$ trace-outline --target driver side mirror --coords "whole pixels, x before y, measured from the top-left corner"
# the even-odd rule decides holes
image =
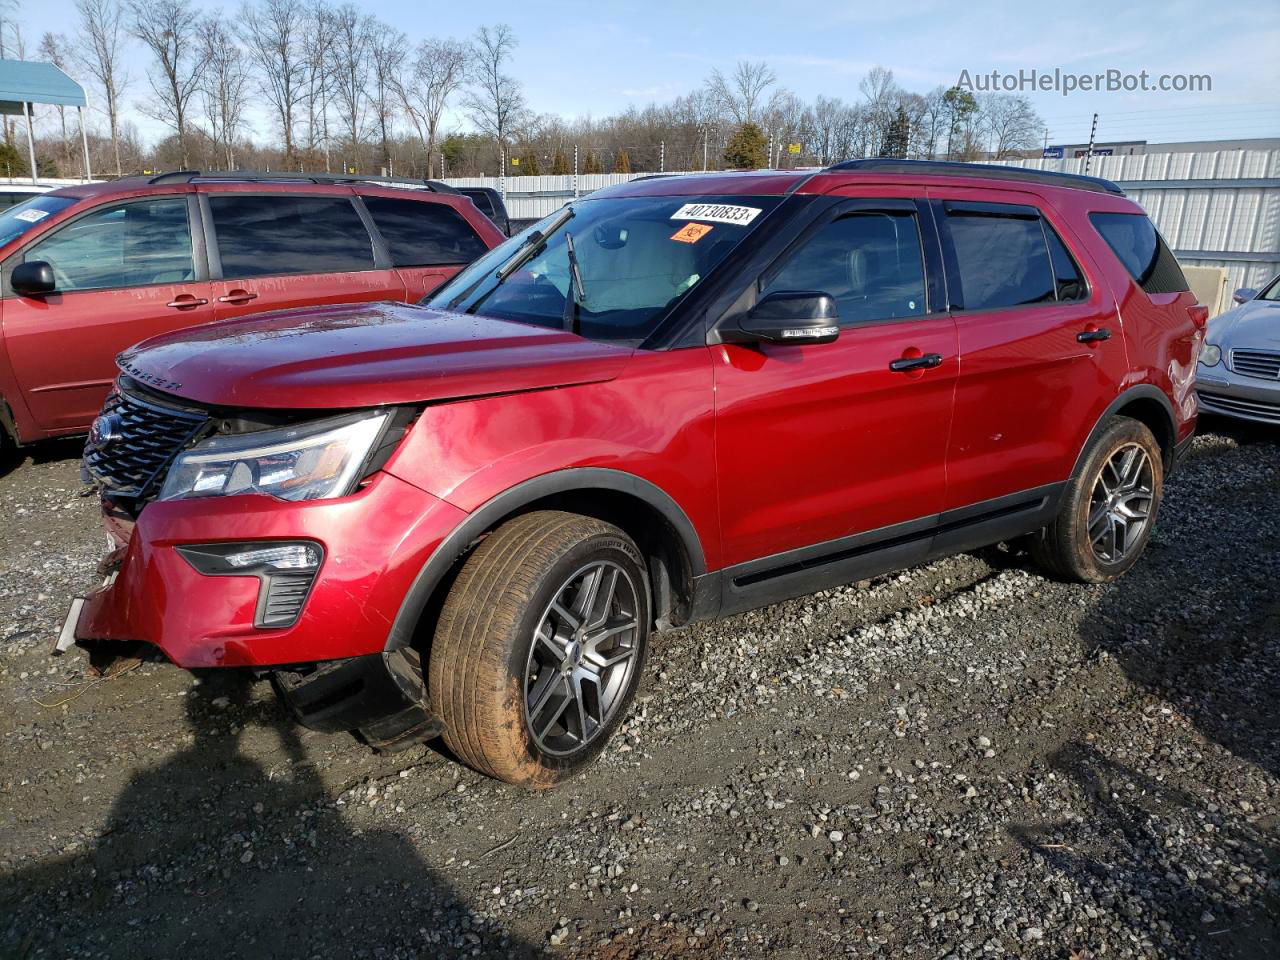
[[[55,275],[51,266],[47,261],[27,261],[15,266],[11,274],[10,284],[14,292],[22,296],[31,297],[38,297],[55,291],[56,285]]]
[[[763,342],[781,344],[823,344],[835,341],[839,334],[836,301],[828,294],[815,291],[777,291],[761,299],[751,311],[739,321],[738,329],[723,330],[724,339],[736,342]]]
[[[1232,297],[1233,302],[1237,304],[1242,304],[1257,297],[1257,290],[1252,288],[1241,288],[1236,290]]]

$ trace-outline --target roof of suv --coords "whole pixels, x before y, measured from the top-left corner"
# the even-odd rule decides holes
[[[282,186],[293,185],[398,188],[413,192],[459,196],[458,190],[440,181],[353,174],[266,172],[236,170],[208,172],[194,171],[178,171],[155,175],[141,175],[64,187],[55,192],[66,196],[87,197],[125,193],[142,193],[165,190],[179,184],[258,184]]]
[[[807,193],[806,184],[822,176],[820,183],[829,183],[829,175],[861,175],[880,177],[986,181],[995,181],[997,185],[1014,185],[1021,183],[1123,196],[1123,190],[1113,182],[1102,178],[1001,165],[887,158],[870,158],[845,162],[815,171],[756,171],[643,177],[600,191],[599,195],[780,195],[795,192]]]

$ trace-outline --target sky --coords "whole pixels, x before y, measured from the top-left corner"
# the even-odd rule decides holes
[[[1077,1],[1065,4],[883,0],[874,3],[827,0],[805,3],[704,0],[628,2],[561,0],[503,4],[423,3],[419,0],[363,0],[359,6],[417,39],[431,35],[467,38],[483,23],[508,22],[519,41],[509,72],[522,81],[529,107],[539,112],[598,117],[652,101],[669,100],[700,85],[714,68],[729,71],[737,60],[765,60],[777,72],[779,84],[807,101],[820,94],[857,101],[860,77],[877,64],[890,68],[901,85],[918,93],[996,70],[1013,75],[1022,70],[1087,74],[1113,70],[1136,74],[1208,74],[1213,80],[1210,92],[1027,92],[1049,129],[1051,143],[1087,142],[1093,113],[1099,113],[1098,141],[1138,139],[1152,142],[1280,135],[1280,4],[1272,0]],[[21,23],[31,51],[45,30],[68,32],[72,0],[19,0]],[[145,59],[135,45],[128,101],[146,97]],[[155,122],[138,117],[139,130],[149,140],[163,132]],[[258,135],[269,134],[264,114],[257,114]]]

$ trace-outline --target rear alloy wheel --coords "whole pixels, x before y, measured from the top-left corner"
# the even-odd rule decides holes
[[[1069,482],[1058,517],[1030,541],[1031,557],[1050,572],[1062,578],[1099,584],[1119,577],[1135,563],[1150,539],[1163,493],[1163,453],[1148,427],[1129,418],[1117,418],[1106,426],[1087,451],[1079,473]]]
[[[495,778],[531,787],[547,787],[594,760],[622,719],[639,683],[652,616],[648,580],[641,554],[626,534],[604,521],[563,512],[541,511],[514,518],[487,537],[465,562],[442,608],[430,655],[429,686],[432,702],[445,724],[445,743],[462,761]]]

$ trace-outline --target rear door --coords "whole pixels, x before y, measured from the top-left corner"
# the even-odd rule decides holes
[[[201,186],[200,204],[209,228],[208,241],[216,317],[222,319],[271,310],[366,301],[405,300],[405,282],[378,250],[352,191],[297,188],[287,191],[243,192]]]
[[[470,223],[450,204],[412,197],[364,194],[360,198],[381,240],[387,256],[406,288],[406,300],[415,303],[432,292],[460,270],[502,239],[495,230],[488,244]]]
[[[1042,199],[1029,193],[959,188],[930,188],[947,266],[948,297],[957,328],[960,358],[954,423],[947,460],[949,510],[1066,481],[1078,453],[1078,438],[1092,426],[1122,382],[1128,364],[1111,292],[1082,246]]]
[[[49,231],[5,262],[4,341],[30,413],[40,430],[53,433],[84,430],[97,414],[116,373],[115,356],[127,347],[151,336],[214,319],[202,239],[192,228],[194,201],[190,193],[136,198],[99,205]],[[57,285],[53,293],[39,297],[16,296],[8,286],[8,276],[16,263],[42,260],[52,265]]]

